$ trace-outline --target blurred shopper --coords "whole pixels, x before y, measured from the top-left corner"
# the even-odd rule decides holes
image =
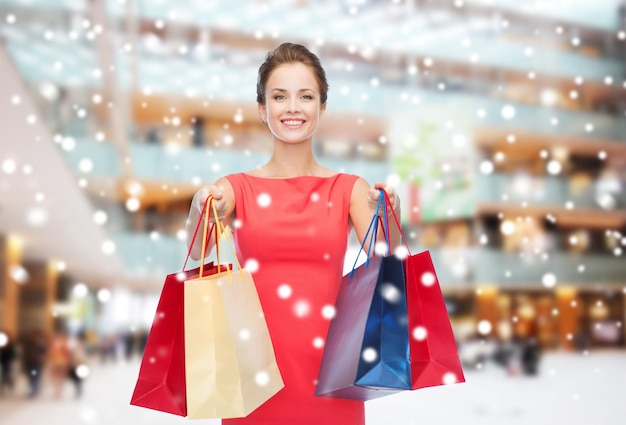
[[[24,372],[27,376],[29,388],[28,389],[28,396],[32,398],[37,396],[40,392],[42,374],[45,363],[48,346],[47,339],[43,332],[39,329],[34,329],[28,333],[23,343],[23,366]]]
[[[67,380],[70,367],[70,345],[69,338],[65,330],[61,330],[56,333],[51,342],[48,357],[48,363],[53,392],[53,396],[57,398],[61,397]]]
[[[13,369],[15,360],[17,356],[15,341],[8,331],[2,331],[0,334],[0,395],[4,395],[6,389],[12,391],[14,387],[14,373]]]
[[[136,350],[137,338],[136,331],[129,330],[124,333],[122,337],[123,347],[124,356],[125,360],[130,361],[132,358]]]
[[[478,334],[475,334],[463,339],[459,341],[459,353],[462,364],[465,368],[478,369],[483,369],[487,361],[494,356],[494,353],[496,348],[494,343],[491,339],[487,339]]]
[[[498,339],[492,356],[494,363],[504,368],[509,376],[517,375],[518,371],[518,366],[516,361],[516,357],[519,357],[519,350],[513,341],[510,340]]]
[[[521,350],[521,364],[522,370],[525,375],[534,376],[538,374],[539,370],[539,364],[541,356],[541,348],[538,341],[536,337],[530,337],[525,339],[522,343]]]
[[[86,336],[81,333],[76,337],[71,339],[69,346],[70,358],[68,372],[69,378],[73,385],[75,398],[79,398],[82,397],[83,391],[83,382],[88,375],[89,370],[87,365]]]
[[[272,339],[277,359],[285,384],[284,388],[244,419],[224,419],[222,424],[288,424],[361,425],[365,423],[364,403],[360,401],[313,396],[323,350],[316,348],[312,341],[317,337],[325,336],[330,322],[318,312],[335,300],[341,280],[349,231],[353,227],[359,240],[363,240],[372,217],[376,213],[380,189],[386,189],[390,202],[389,213],[399,214],[399,199],[392,187],[377,182],[372,188],[363,178],[330,170],[317,163],[313,153],[313,136],[326,109],[328,85],[324,71],[317,56],[301,45],[285,43],[268,54],[258,73],[257,88],[258,112],[272,135],[274,152],[268,163],[254,170],[226,176],[217,180],[213,186],[202,188],[194,195],[187,223],[187,234],[191,237],[206,200],[211,194],[220,220],[237,222],[234,231],[238,257],[242,264],[253,259],[259,266],[254,278]],[[280,284],[300,302],[295,305],[280,298]],[[391,249],[397,245],[400,237],[398,227],[390,225]],[[202,238],[197,238],[192,248],[192,257],[199,260]]]
[[[99,349],[100,359],[103,364],[110,361],[115,362],[118,358],[118,342],[119,344],[118,336],[114,334],[108,335],[103,335],[100,339]]]

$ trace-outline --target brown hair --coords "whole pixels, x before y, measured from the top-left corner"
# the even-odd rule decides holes
[[[327,100],[328,84],[325,72],[318,57],[304,46],[299,44],[289,43],[283,43],[273,50],[267,53],[264,63],[259,67],[257,82],[257,103],[261,104],[265,104],[265,88],[270,75],[276,68],[284,64],[295,63],[301,63],[311,68],[317,81],[319,87],[321,104],[325,104]]]

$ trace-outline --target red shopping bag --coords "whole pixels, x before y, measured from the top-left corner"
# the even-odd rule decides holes
[[[410,356],[412,389],[456,383],[465,382],[463,371],[447,310],[429,251],[425,251],[418,254],[408,256],[405,260],[405,268],[407,299],[408,321],[410,336]]]
[[[189,250],[181,272],[167,275],[161,293],[157,308],[145,347],[136,384],[130,404],[182,416],[187,416],[186,397],[185,368],[184,337],[184,294],[183,289],[185,280],[199,278],[200,268],[185,270],[191,250]],[[211,262],[204,265],[202,275],[206,276],[217,273],[219,269],[225,271],[225,267],[216,267]],[[195,230],[191,245],[193,246],[202,217]],[[212,234],[213,227],[207,236]]]
[[[411,254],[407,243],[401,231],[401,224],[392,209],[394,219],[399,229],[408,254],[403,261],[404,265],[410,348],[411,389],[465,382],[464,375],[456,343],[445,302],[429,251],[425,251],[417,254]],[[387,193],[381,189],[381,194],[389,204],[389,199]]]

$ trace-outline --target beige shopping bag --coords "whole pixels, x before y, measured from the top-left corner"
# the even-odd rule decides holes
[[[184,285],[184,316],[187,413],[189,419],[245,417],[279,391],[284,385],[275,357],[274,350],[253,279],[250,272],[242,269],[237,261],[238,269],[186,281]],[[224,230],[223,224],[218,222],[219,236]],[[214,216],[218,218],[213,206]],[[218,249],[218,267],[220,261]],[[231,247],[230,239],[226,238]]]

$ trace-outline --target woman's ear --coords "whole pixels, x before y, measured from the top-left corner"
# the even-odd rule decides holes
[[[257,103],[259,114],[263,123],[267,123],[266,109],[264,104]]]
[[[320,117],[324,113],[326,109],[326,105],[328,104],[324,103],[320,105]]]

